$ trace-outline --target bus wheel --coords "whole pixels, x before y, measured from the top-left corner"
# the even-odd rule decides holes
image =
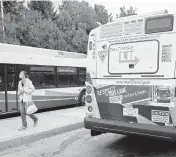
[[[85,106],[85,91],[86,90],[82,91],[79,97],[79,106]]]

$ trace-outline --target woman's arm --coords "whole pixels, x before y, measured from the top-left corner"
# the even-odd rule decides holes
[[[30,81],[28,82],[26,87],[24,87],[24,92],[30,94],[34,92],[35,90],[34,85],[33,87],[32,81]]]
[[[21,81],[19,81],[18,88],[18,95],[20,95],[24,92],[23,88],[21,84]]]

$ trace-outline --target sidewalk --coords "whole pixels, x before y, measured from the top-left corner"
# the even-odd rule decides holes
[[[78,107],[53,111],[52,111],[41,113],[36,114],[36,115],[39,119],[38,125],[34,128],[33,127],[33,122],[28,116],[27,118],[28,126],[27,130],[21,131],[17,130],[21,127],[21,117],[17,117],[8,119],[0,120],[0,151],[9,148],[14,147],[32,142],[51,136],[61,133],[69,131],[83,127],[83,120],[85,116],[85,112],[86,108],[85,106],[83,107]]]

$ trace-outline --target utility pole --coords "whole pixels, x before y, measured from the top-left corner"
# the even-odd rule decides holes
[[[3,39],[3,43],[5,43],[5,36],[4,23],[4,19],[3,6],[3,0],[1,0],[1,17],[2,27]]]

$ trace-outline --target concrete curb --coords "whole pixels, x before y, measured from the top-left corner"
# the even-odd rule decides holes
[[[0,142],[0,151],[20,146],[24,144],[28,144],[39,140],[42,139],[56,135],[67,132],[81,128],[84,126],[84,122],[80,122],[76,123],[68,125],[62,127],[54,128],[49,130],[38,132],[33,134],[27,135],[16,137],[12,139],[8,139]]]

